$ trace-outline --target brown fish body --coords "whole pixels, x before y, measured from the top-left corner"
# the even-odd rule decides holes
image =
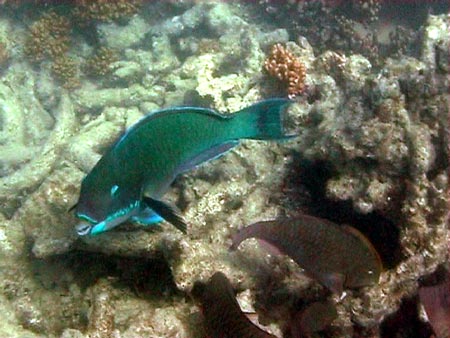
[[[440,284],[433,286],[423,287],[419,288],[419,297],[424,306],[426,312],[431,325],[432,326],[437,338],[450,338],[450,275],[448,273],[448,277]]]
[[[316,333],[323,330],[331,324],[337,317],[337,311],[335,305],[330,302],[314,302],[303,310],[293,316],[291,328],[291,338],[298,338],[315,336]]]
[[[255,237],[262,240],[274,246],[280,251],[290,257],[306,271],[309,275],[334,292],[341,294],[344,288],[356,288],[373,284],[378,282],[382,267],[379,255],[367,239],[355,229],[338,225],[326,220],[306,215],[302,215],[294,218],[274,221],[259,222],[242,229],[234,236],[232,245],[230,249],[235,250],[244,239]]]
[[[276,338],[276,337],[264,331],[251,322],[242,311],[235,297],[232,286],[226,276],[222,272],[217,272],[211,278],[202,291],[201,300],[202,307],[207,333],[209,338]]]

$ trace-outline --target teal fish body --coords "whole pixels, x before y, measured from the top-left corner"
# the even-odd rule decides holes
[[[374,284],[378,282],[382,267],[381,260],[376,250],[369,241],[357,230],[348,226],[340,226],[327,220],[307,215],[300,215],[296,217],[273,221],[259,222],[239,230],[232,240],[231,250],[235,250],[241,242],[248,238],[257,238],[274,246],[280,251],[291,258],[304,269],[306,273],[337,294],[342,294],[344,288],[357,288]]]
[[[205,328],[207,332],[207,337],[214,338],[276,338],[275,336],[261,329],[250,321],[242,311],[237,301],[231,284],[227,277],[222,272],[216,272],[204,286],[199,286],[198,282],[194,285],[193,292],[198,293],[197,297],[199,299],[203,313]],[[197,289],[202,289],[198,292]]]
[[[289,101],[284,99],[272,99],[257,103],[238,112],[228,115],[222,115],[210,109],[191,107],[177,107],[163,110],[147,115],[133,126],[112,145],[82,182],[79,199],[75,209],[76,216],[84,221],[76,227],[79,235],[95,234],[106,231],[128,220],[149,224],[165,220],[173,224],[182,231],[186,231],[186,225],[176,209],[161,200],[176,176],[220,155],[237,145],[240,139],[278,140],[292,137],[285,134],[283,128],[283,113]]]

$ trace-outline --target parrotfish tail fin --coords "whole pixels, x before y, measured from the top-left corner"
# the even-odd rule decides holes
[[[143,196],[143,201],[145,204],[159,215],[165,220],[173,225],[182,232],[186,235],[187,229],[187,225],[182,216],[180,212],[177,208],[166,203],[165,202],[147,197]]]
[[[277,98],[259,102],[243,109],[236,113],[234,118],[236,125],[233,126],[234,130],[233,131],[238,133],[238,138],[244,138],[264,140],[273,139],[286,139],[297,136],[295,135],[286,135],[284,128],[284,116],[286,109],[291,102],[286,99]]]

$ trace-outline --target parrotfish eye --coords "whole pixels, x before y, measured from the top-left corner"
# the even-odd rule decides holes
[[[82,223],[77,224],[75,228],[78,235],[80,236],[84,236],[89,234],[92,228],[92,225],[88,223],[84,222],[80,222]]]
[[[119,188],[119,186],[118,185],[113,185],[111,188],[111,190],[110,194],[111,192],[111,197],[114,197],[116,195]]]

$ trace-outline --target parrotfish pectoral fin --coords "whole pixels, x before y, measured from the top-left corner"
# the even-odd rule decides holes
[[[212,147],[209,149],[195,156],[184,163],[177,169],[177,173],[182,173],[190,170],[198,166],[203,163],[221,156],[231,149],[239,144],[239,141],[232,141],[224,143]]]
[[[334,293],[340,296],[342,295],[344,288],[345,277],[343,274],[339,273],[330,273],[317,280],[322,282],[326,287]]]
[[[132,217],[132,221],[140,224],[145,226],[154,224],[163,221],[163,218],[158,214],[150,208],[146,208],[137,215]]]
[[[290,100],[277,98],[262,101],[241,110],[235,115],[237,132],[241,133],[240,137],[245,138],[261,140],[265,140],[272,139],[279,140],[291,138],[298,135],[286,135],[284,128],[284,116],[286,108],[291,102]]]
[[[143,201],[147,206],[153,210],[165,220],[173,225],[185,234],[187,230],[187,226],[184,220],[181,215],[180,211],[175,207],[168,204],[162,201],[158,200],[148,197],[144,196]]]

